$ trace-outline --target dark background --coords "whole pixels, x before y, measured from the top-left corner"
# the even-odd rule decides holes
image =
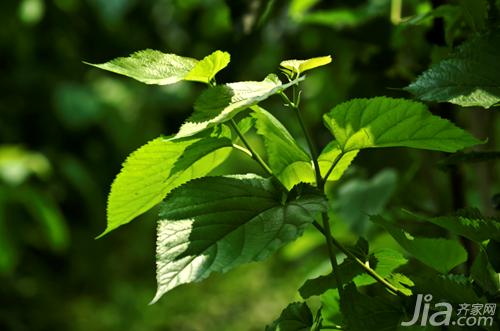
[[[232,54],[231,64],[218,75],[218,82],[262,79],[269,73],[278,71],[280,60],[332,55],[334,63],[310,73],[304,85],[303,103],[307,119],[321,148],[332,138],[321,122],[321,114],[340,102],[353,98],[383,95],[412,98],[401,89],[468,35],[465,27],[459,23],[449,41],[445,39],[443,21],[427,21],[414,25],[391,23],[391,1],[258,1],[186,0],[1,0],[0,6],[0,330],[260,330],[279,315],[288,302],[299,298],[296,290],[308,276],[327,270],[327,259],[319,237],[310,232],[266,263],[247,265],[225,275],[215,275],[203,283],[183,286],[167,294],[155,305],[147,306],[155,291],[154,249],[156,209],[99,240],[93,238],[105,229],[106,197],[111,183],[126,155],[160,134],[173,134],[191,111],[193,102],[204,86],[186,82],[171,86],[150,86],[84,65],[82,61],[99,63],[143,49],[150,48],[200,59],[219,48]],[[342,182],[330,190],[340,196],[334,208],[338,223],[334,229],[343,242],[351,242],[360,234],[370,237],[376,246],[397,246],[389,237],[375,233],[367,221],[366,214],[400,206],[433,214],[445,214],[459,207],[478,206],[485,214],[494,215],[493,194],[499,192],[499,169],[492,164],[469,165],[451,172],[438,166],[445,154],[395,149],[364,152]],[[433,112],[453,119],[480,139],[489,138],[484,150],[496,147],[500,122],[494,112],[477,109],[459,109],[449,106],[430,105]],[[278,97],[264,103],[303,142],[297,125],[290,120]],[[431,1],[405,1],[402,16],[418,15],[432,9]],[[234,156],[226,167],[235,172],[259,171],[251,162],[235,168],[238,158]],[[323,17],[309,16],[304,9],[312,2],[317,4],[310,10],[331,13]]]

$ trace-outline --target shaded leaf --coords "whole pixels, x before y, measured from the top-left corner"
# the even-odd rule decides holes
[[[342,316],[340,310],[340,299],[338,290],[329,290],[321,295],[320,299],[322,306],[321,311],[321,315],[325,325],[331,323],[337,325],[343,324]]]
[[[500,43],[500,31],[497,30],[487,34],[473,38],[459,47],[450,58],[433,65],[405,89],[413,94],[419,99],[427,101],[448,102],[463,106],[479,106],[488,108],[500,102],[500,78],[497,74],[500,70],[500,53],[497,48]]]
[[[451,216],[447,216],[430,218],[410,213],[424,220],[446,229],[453,233],[467,238],[474,241],[481,242],[490,239],[500,241],[500,221],[492,218],[484,218],[477,209],[464,209]]]
[[[273,179],[265,179],[252,174],[228,177],[206,177],[191,181],[171,192],[161,207],[157,244],[157,274],[158,290],[153,302],[157,301],[164,293],[181,284],[201,281],[214,272],[225,272],[241,264],[265,259],[286,243],[293,241],[302,234],[306,226],[313,222],[318,213],[326,210],[326,202],[324,196],[318,192],[313,194],[309,191],[283,202],[283,192]]]
[[[407,147],[452,152],[481,143],[468,133],[446,120],[431,114],[423,104],[403,99],[395,99],[384,97],[378,97],[370,99],[356,99],[340,104],[323,116],[326,125],[334,135],[341,149],[345,152],[366,148],[387,147]]]
[[[266,327],[265,331],[309,331],[313,325],[313,316],[311,311],[305,302],[296,302],[290,304],[284,309],[279,318],[270,325]]]
[[[471,269],[471,276],[483,289],[491,294],[497,294],[500,290],[500,274],[495,271],[489,261],[489,257],[485,251],[482,247],[479,253],[475,260]]]
[[[429,238],[415,237],[403,230],[397,227],[395,223],[386,220],[380,216],[371,216],[371,220],[385,228],[398,243],[416,259],[442,273],[447,273],[453,268],[467,260],[467,253],[463,247],[455,240]]]
[[[407,259],[403,257],[401,253],[390,249],[380,249],[370,254],[367,259],[362,259],[369,262],[370,267],[376,271],[382,277],[388,277],[395,270],[399,267],[407,263]],[[347,258],[339,265],[340,278],[343,283],[347,283],[353,281],[358,287],[377,283],[372,277],[364,273],[364,269],[359,266],[354,260]],[[303,284],[299,290],[300,295],[305,299],[315,295],[320,295],[331,289],[335,289],[338,287],[335,275],[333,273],[308,280]]]
[[[369,221],[369,215],[378,214],[382,212],[396,190],[398,176],[395,170],[391,169],[386,169],[376,174],[374,177],[368,180],[360,179],[350,179],[341,184],[338,190],[338,196],[331,204],[331,209],[340,219],[349,224],[350,228],[359,235],[364,235],[371,224]]]
[[[426,274],[422,276],[416,276],[413,278],[415,282],[415,291],[418,293],[432,294],[435,301],[446,299],[446,301],[454,304],[467,303],[481,303],[485,301],[483,298],[479,298],[473,289],[471,280],[464,276],[459,274],[441,275]]]
[[[263,137],[269,165],[271,169],[276,176],[284,185],[288,189],[301,182],[309,183],[315,180],[311,159],[307,153],[301,148],[283,125],[271,114],[262,108],[255,106],[251,115],[255,120],[255,125],[258,134]]]
[[[372,297],[359,293],[355,285],[351,283],[346,286],[340,299],[340,306],[349,330],[358,331],[396,330],[400,323],[403,313],[399,307],[391,303],[380,297]]]

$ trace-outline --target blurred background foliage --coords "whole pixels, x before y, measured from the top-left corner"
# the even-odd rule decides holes
[[[219,48],[232,54],[231,66],[218,76],[220,81],[259,80],[277,70],[280,60],[333,54],[334,63],[310,74],[304,84],[303,103],[317,142],[323,147],[331,138],[321,124],[321,114],[348,98],[382,95],[411,97],[400,89],[467,37],[471,30],[459,1],[381,0],[348,0],[330,1],[308,0],[84,0],[9,0],[0,2],[0,255],[0,330],[259,330],[276,318],[287,303],[299,298],[296,289],[309,277],[328,271],[327,258],[320,235],[310,232],[265,263],[245,266],[225,275],[216,275],[202,283],[177,288],[152,307],[147,305],[155,291],[154,269],[155,211],[97,241],[93,238],[105,228],[106,194],[126,155],[160,134],[173,134],[191,111],[191,105],[203,87],[187,83],[164,87],[152,87],[85,66],[81,61],[103,62],[147,47],[199,59]],[[370,239],[372,247],[398,247],[394,241],[367,221],[367,215],[401,207],[437,215],[449,213],[458,207],[475,206],[488,216],[496,213],[492,197],[500,191],[498,166],[491,162],[454,167],[442,166],[445,154],[416,151],[388,151],[363,152],[343,181],[329,188],[334,200],[331,210],[334,230],[344,243],[354,243],[360,234]],[[480,138],[490,137],[481,150],[498,150],[499,118],[491,111],[431,105],[432,111],[454,120]],[[265,106],[286,123],[291,132],[300,138],[299,127],[288,119],[287,111],[276,97]],[[260,171],[250,161],[236,167],[241,160],[235,154],[225,166],[235,172]],[[444,4],[451,7],[445,11],[430,11]]]

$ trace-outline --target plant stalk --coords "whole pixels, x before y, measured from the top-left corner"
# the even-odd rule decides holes
[[[325,237],[327,244],[328,251],[334,275],[338,284],[339,294],[342,295],[343,289],[343,283],[339,272],[339,268],[333,248],[336,247],[345,254],[361,266],[370,276],[383,285],[389,290],[397,295],[406,296],[402,291],[397,288],[381,276],[378,273],[352,253],[333,237],[331,233],[331,229],[327,213],[322,213],[322,219],[323,227],[314,220],[314,225]],[[295,103],[290,101],[286,94],[282,93],[282,96],[287,103],[295,112],[303,132],[306,138],[312,157],[315,170],[317,186],[323,192],[327,179],[341,158],[343,154],[341,153],[336,157],[324,178],[321,177],[321,175],[317,158],[317,153],[308,131],[305,126],[303,119],[299,110]]]
[[[323,179],[323,185],[325,185],[327,181],[329,176],[332,172],[343,155],[344,155],[343,152],[339,154],[338,154],[332,163],[332,164],[325,175]]]
[[[273,176],[274,176],[271,169],[270,168],[260,156],[251,146],[242,133],[235,122],[232,118],[229,122],[231,126],[235,131],[243,143],[250,154],[251,158],[255,160],[265,171],[268,175]]]
[[[324,192],[324,182],[321,176],[318,160],[317,161],[318,155],[315,146],[307,129],[300,111],[296,104],[297,100],[291,101],[283,92],[282,95],[287,103],[293,110],[296,114],[310,151],[313,162],[315,173],[317,187],[322,192]],[[325,236],[327,243],[327,247],[330,261],[335,278],[337,283],[340,296],[342,296],[343,290],[343,283],[340,274],[335,252],[333,250],[332,236]],[[328,216],[326,212],[321,214],[324,228],[326,233],[331,234],[331,231]],[[294,93],[294,97],[298,94]]]
[[[312,224],[326,237],[330,237],[330,242],[341,251],[346,255],[351,258],[365,270],[370,276],[383,285],[389,290],[394,293],[401,296],[406,297],[407,295],[403,292],[397,288],[381,276],[374,270],[368,265],[351,252],[346,248],[331,235],[331,233],[328,235],[326,228],[324,228],[316,221]]]

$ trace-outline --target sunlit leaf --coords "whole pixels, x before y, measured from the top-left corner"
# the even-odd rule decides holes
[[[155,206],[174,188],[189,180],[206,175],[225,160],[231,149],[232,143],[228,138],[211,137],[176,140],[160,137],[143,146],[131,154],[124,163],[121,171],[115,179],[112,185],[108,200],[107,216],[108,222],[106,230],[101,236],[129,222],[134,218]]]
[[[219,51],[215,51],[215,52],[207,56],[196,64],[193,68],[184,78],[184,80],[193,81],[197,81],[205,83],[212,81],[215,76],[219,71],[223,69],[229,64],[230,60],[230,54],[226,52]]]
[[[285,89],[298,82],[298,79],[283,85],[276,75],[269,75],[262,81],[251,81],[231,83],[210,88],[201,94],[194,104],[194,112],[181,127],[176,136],[178,138],[190,136],[218,124],[228,120],[241,111],[252,106]]]
[[[384,97],[378,97],[370,99],[356,99],[340,104],[323,116],[326,125],[334,135],[341,149],[346,152],[367,148],[388,147],[407,147],[452,152],[481,143],[468,133],[446,120],[431,114],[423,104],[403,99],[395,99]]]
[[[279,185],[273,179],[266,179],[253,175],[241,175],[230,177],[205,177],[188,182],[170,193],[161,207],[157,244],[157,274],[158,290],[153,302],[155,302],[165,293],[181,284],[201,281],[214,272],[225,272],[241,264],[265,259],[286,243],[293,241],[302,234],[306,226],[313,222],[318,212],[326,211],[326,201],[321,193],[306,191],[296,196],[290,196],[285,200]]]
[[[322,57],[317,57],[305,60],[287,60],[280,62],[280,66],[289,72],[299,75],[308,70],[314,69],[314,68],[322,66],[329,64],[332,60],[331,56],[324,56]]]
[[[318,157],[318,161],[322,177],[325,177],[335,161],[337,162],[326,180],[330,181],[335,181],[339,180],[351,164],[357,155],[360,150],[355,150],[343,153],[337,141],[332,141],[326,146]]]
[[[96,64],[86,63],[98,68],[106,70],[133,78],[141,82],[148,84],[166,85],[175,83],[183,80],[188,73],[193,69],[198,61],[194,59],[173,54],[166,54],[156,50],[147,49],[134,53],[128,57],[121,57],[102,64]]]

